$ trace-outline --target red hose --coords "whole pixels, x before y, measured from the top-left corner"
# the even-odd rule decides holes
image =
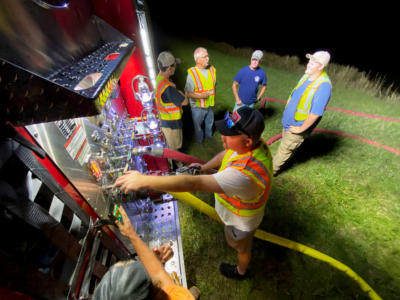
[[[182,153],[178,151],[173,150],[166,148],[165,148],[163,152],[163,158],[167,158],[182,162],[187,164],[196,163],[205,164],[206,162],[195,157]]]
[[[360,137],[354,136],[347,133],[337,131],[322,129],[317,128],[312,131],[314,131],[319,132],[336,135],[340,136],[347,137],[354,139],[359,140],[368,144],[373,145],[394,153],[398,155],[400,155],[400,150],[395,149],[377,142]],[[268,146],[282,137],[282,134],[278,134],[267,141]]]
[[[316,128],[312,131],[336,135],[338,136],[347,137],[364,142],[365,143],[379,147],[391,152],[396,153],[394,154],[400,155],[400,150],[395,149],[377,142],[360,137],[355,136],[347,133],[336,131]],[[163,158],[167,158],[183,162],[187,164],[196,163],[205,164],[206,162],[197,158],[171,149],[165,148],[163,154]],[[281,138],[282,134],[281,133],[267,140],[267,145],[270,145]]]
[[[282,134],[279,134],[273,137],[268,140],[267,139],[267,143],[266,141],[267,145],[270,145],[282,137]]]
[[[383,145],[377,142],[360,137],[355,136],[342,132],[335,131],[323,129],[319,129],[317,128],[313,131],[337,135],[340,136],[348,137],[354,139],[359,140],[368,144],[369,144],[382,148],[386,150],[394,153],[400,155],[400,150],[395,149],[385,145]]]

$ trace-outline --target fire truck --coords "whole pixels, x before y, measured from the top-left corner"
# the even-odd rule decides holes
[[[165,155],[166,145],[160,129],[159,117],[154,105],[155,70],[149,20],[144,1],[137,0],[2,0],[0,4],[0,90],[1,96],[0,113],[1,117],[0,202],[2,240],[0,250],[1,272],[0,294],[19,299],[88,299],[106,272],[115,262],[135,258],[135,250],[113,224],[115,205],[123,205],[136,231],[150,247],[168,242],[172,247],[175,255],[165,266],[167,272],[175,279],[176,283],[186,287],[186,282],[177,203],[171,195],[152,191],[133,192],[126,195],[111,187],[117,177],[128,170],[137,170],[142,173],[163,175],[171,170]]]

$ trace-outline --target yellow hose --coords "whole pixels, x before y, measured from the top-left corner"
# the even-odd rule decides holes
[[[356,281],[364,292],[368,293],[369,297],[374,300],[382,299],[365,281],[350,268],[337,260],[332,258],[329,256],[316,250],[304,245],[261,230],[257,229],[255,233],[255,237],[305,254],[319,260],[327,263],[339,270],[343,272]],[[214,208],[188,192],[169,192],[173,197],[186,203],[203,213],[216,220],[222,223],[222,222]]]

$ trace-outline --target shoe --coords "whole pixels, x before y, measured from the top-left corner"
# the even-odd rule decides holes
[[[192,286],[189,290],[192,295],[196,300],[199,299],[200,295],[201,294],[199,289],[195,286]]]
[[[239,274],[236,265],[232,265],[225,263],[221,263],[219,268],[222,275],[223,275],[228,278],[237,279],[246,279],[248,276],[248,269],[244,275]]]

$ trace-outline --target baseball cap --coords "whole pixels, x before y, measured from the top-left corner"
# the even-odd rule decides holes
[[[182,61],[178,58],[175,58],[173,54],[171,52],[167,51],[164,51],[160,53],[157,59],[158,65],[161,67],[168,67],[174,64],[174,63],[178,64]]]
[[[265,127],[263,115],[257,110],[251,108],[247,106],[243,106],[238,109],[231,114],[227,112],[224,119],[215,122],[216,128],[222,135],[227,136],[233,136],[242,134],[246,134],[250,137],[260,137]]]
[[[254,51],[251,57],[252,60],[255,59],[259,61],[261,60],[263,56],[263,52],[261,50],[258,50]]]
[[[147,299],[150,293],[151,285],[151,280],[147,272],[141,262],[131,260],[129,261],[119,262],[112,266],[102,279],[94,291],[93,300],[116,299],[120,300],[139,299]]]
[[[326,67],[328,64],[330,60],[330,56],[329,52],[325,51],[318,51],[313,54],[306,54],[306,58],[311,59],[312,59],[318,62]]]

